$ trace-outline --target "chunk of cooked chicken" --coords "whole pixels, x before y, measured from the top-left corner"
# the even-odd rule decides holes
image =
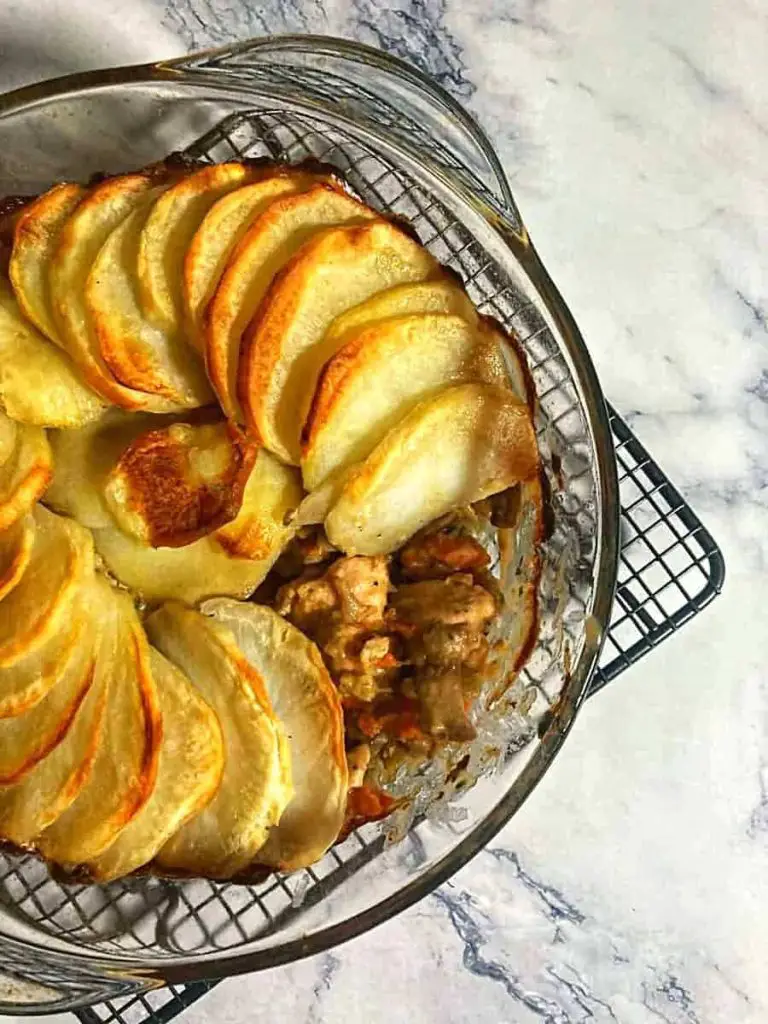
[[[387,560],[384,556],[371,557],[358,556],[338,559],[321,577],[316,577],[311,567],[301,578],[282,587],[278,594],[276,609],[315,641],[320,647],[330,671],[344,697],[367,703],[390,691],[392,678],[399,665],[390,637],[375,633],[385,627],[384,617],[390,585]]]
[[[485,570],[490,562],[488,554],[478,541],[468,535],[440,531],[419,536],[415,538],[405,546],[400,555],[400,563],[404,576],[413,579],[434,579],[447,576],[457,572],[471,572],[475,570]]]
[[[482,630],[497,612],[496,603],[490,592],[475,583],[473,577],[467,574],[455,574],[443,580],[429,580],[400,586],[392,598],[392,605],[399,622],[413,626],[424,626],[436,623],[448,625],[466,625]]]

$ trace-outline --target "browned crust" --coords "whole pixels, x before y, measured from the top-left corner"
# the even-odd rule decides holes
[[[20,527],[22,531],[19,541],[14,550],[13,556],[4,568],[0,577],[0,600],[4,599],[14,588],[23,576],[29,562],[35,539],[35,531],[31,521],[26,521]]]
[[[0,504],[0,531],[8,529],[23,515],[30,511],[35,502],[43,495],[53,476],[53,465],[50,458],[47,463],[41,463],[32,467],[24,478],[15,488],[8,500]]]
[[[78,689],[71,703],[67,708],[65,714],[50,734],[38,738],[38,745],[33,751],[29,752],[24,764],[15,772],[7,775],[0,775],[0,785],[9,786],[22,781],[25,776],[64,740],[75,720],[78,712],[89,691],[94,679],[95,661],[91,660],[88,664],[81,679]]]
[[[225,472],[212,483],[189,483],[189,449],[173,439],[171,430],[166,429],[148,432],[132,442],[124,452],[111,475],[113,480],[118,474],[125,485],[128,505],[147,526],[147,542],[154,547],[178,547],[187,545],[233,520],[240,510],[246,485],[260,447],[233,424],[228,423],[225,428],[230,444],[230,460]]]

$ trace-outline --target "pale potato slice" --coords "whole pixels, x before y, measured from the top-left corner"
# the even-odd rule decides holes
[[[408,316],[419,314],[456,314],[470,323],[477,322],[477,313],[471,301],[457,282],[447,274],[434,280],[399,285],[378,293],[343,313],[334,320],[327,331],[327,336],[339,348],[362,329],[393,317]]]
[[[0,720],[0,787],[14,784],[20,781],[65,738],[93,681],[94,675],[94,656],[89,645],[81,643],[73,646],[67,658],[59,664],[57,674],[48,681],[48,692],[30,708],[17,715]]]
[[[246,486],[240,511],[234,520],[216,531],[215,541],[233,558],[273,561],[286,545],[293,531],[285,522],[301,501],[303,493],[299,474],[296,470],[281,463],[265,449],[260,449]]]
[[[111,403],[130,410],[168,411],[176,407],[168,399],[127,388],[117,381],[101,357],[85,303],[85,285],[96,257],[110,234],[132,210],[136,209],[156,182],[149,174],[132,174],[109,178],[92,188],[63,225],[49,265],[50,296],[54,319],[63,346],[80,369],[86,383],[101,396]]]
[[[82,383],[79,373],[67,354],[56,347],[24,318],[8,285],[0,278],[0,402],[7,413],[16,421],[36,426],[74,428],[91,422],[103,415],[104,405],[97,395]]]
[[[26,515],[18,520],[8,529],[0,533],[0,601],[8,595],[22,578],[29,564],[34,544],[35,534],[35,522],[32,515]]]
[[[494,335],[453,314],[418,314],[379,321],[354,333],[325,366],[321,374],[305,429],[301,466],[305,487],[311,492],[331,475],[365,459],[386,433],[422,399],[450,385],[475,381],[505,386],[508,380],[502,354]]]
[[[19,582],[0,603],[0,668],[5,668],[30,655],[43,646],[68,618],[80,585],[93,571],[93,546],[90,534],[77,524],[37,506],[33,513],[36,523],[34,545],[27,568]]]
[[[35,845],[48,860],[67,867],[82,864],[99,856],[113,843],[123,829],[140,811],[152,794],[157,776],[162,734],[162,720],[156,687],[151,671],[148,643],[130,596],[112,589],[106,581],[100,580],[99,601],[116,603],[117,627],[111,635],[111,641],[100,648],[95,672],[107,676],[108,707],[98,752],[88,781],[74,802],[36,841]]]
[[[85,304],[99,351],[104,362],[117,381],[129,388],[164,397],[178,407],[195,408],[212,402],[213,396],[201,358],[191,351],[179,329],[159,327],[147,319],[139,303],[136,286],[137,255],[143,227],[155,206],[162,201],[164,189],[153,189],[140,203],[108,236],[97,256],[85,283]]]
[[[94,530],[93,536],[96,549],[110,573],[143,600],[153,602],[173,599],[193,603],[207,597],[218,596],[248,597],[267,575],[279,553],[275,551],[270,557],[258,560],[230,557],[211,535],[181,548],[151,548],[130,537],[116,527]]]
[[[23,315],[48,339],[61,347],[62,343],[54,320],[51,303],[48,275],[50,261],[58,242],[59,233],[67,219],[86,194],[86,190],[75,183],[62,183],[56,185],[24,207],[16,221],[12,251],[9,266],[9,275]]]
[[[104,490],[108,476],[124,451],[135,438],[149,431],[175,422],[178,417],[124,412],[124,410],[109,409],[99,421],[77,430],[51,431],[48,436],[53,454],[53,476],[44,496],[44,502],[52,508],[72,517],[91,530],[115,525],[105,499]]]
[[[349,554],[377,555],[395,551],[420,528],[457,507],[471,503],[532,477],[538,472],[539,458],[530,413],[526,405],[509,390],[486,384],[464,384],[449,389],[417,406],[383,439],[363,464],[349,473],[340,494],[324,522],[330,543]]]
[[[89,619],[89,613],[83,602],[88,597],[92,597],[91,576],[82,581],[69,614],[47,641],[27,656],[0,670],[0,719],[13,718],[28,712],[43,700],[61,677],[63,670],[69,663],[77,647],[91,643],[84,632]]]
[[[333,225],[365,222],[376,216],[373,212],[331,183],[320,183],[300,194],[275,199],[253,223],[234,251],[206,311],[205,352],[208,373],[226,415],[242,422],[243,414],[238,403],[238,375],[243,332],[255,314],[275,275],[313,233]]]
[[[101,741],[102,730],[107,708],[107,673],[97,671],[90,687],[65,736],[45,758],[17,785],[0,788],[0,836],[20,845],[29,844],[73,803],[90,778]],[[99,654],[105,632],[115,630],[115,614],[112,602],[96,602],[98,582],[94,579],[92,600],[86,605],[90,610],[84,641],[93,653]]]
[[[143,227],[138,247],[137,278],[140,300],[146,316],[154,323],[167,331],[181,334],[184,330],[182,283],[184,258],[191,241],[203,218],[213,204],[222,196],[245,183],[253,176],[253,170],[243,163],[225,163],[204,167],[175,184],[156,202]]]
[[[117,524],[129,535],[151,547],[181,547],[189,544],[235,518],[240,510],[245,489],[259,450],[258,445],[246,437],[236,425],[220,422],[195,426],[180,423],[141,435],[125,449],[106,480],[104,492],[106,501]]]
[[[52,477],[52,453],[44,430],[39,427],[16,423],[0,411],[1,428],[4,439],[3,449],[7,454],[0,466],[0,531],[7,529],[20,518],[26,515],[45,490]]]
[[[401,283],[419,281],[440,275],[439,265],[421,245],[391,223],[378,219],[367,225],[329,229],[307,242],[274,280],[255,319],[244,334],[240,366],[240,397],[249,427],[257,432],[266,447],[291,465],[300,463],[300,437],[323,365],[335,352],[335,343],[325,341],[326,330],[337,316],[378,292]]]
[[[122,830],[113,844],[88,866],[89,875],[96,881],[105,882],[130,874],[150,862],[162,847],[187,821],[206,807],[219,788],[224,768],[225,754],[222,733],[217,716],[186,677],[153,647],[150,651],[152,672],[157,686],[163,721],[163,734],[156,785],[150,797],[139,812]]]
[[[284,871],[298,870],[319,860],[336,840],[344,823],[348,786],[348,773],[345,749],[343,712],[339,694],[326,669],[318,649],[304,634],[268,607],[220,599],[205,603],[201,609],[231,630],[240,649],[250,665],[263,677],[274,712],[289,735],[294,795],[266,842],[256,855],[256,862]]]
[[[283,168],[270,173],[268,177],[243,186],[217,200],[206,214],[191,241],[185,254],[183,268],[183,295],[185,312],[191,340],[202,351],[204,346],[203,331],[205,310],[225,269],[228,259],[253,220],[266,210],[273,199],[305,190],[316,180],[313,176],[291,168]]]
[[[284,730],[274,716],[261,674],[243,657],[230,631],[194,610],[175,603],[165,605],[150,616],[145,625],[152,642],[189,677],[219,718],[224,738],[225,764],[220,786],[209,805],[183,826],[160,851],[156,859],[160,868],[216,878],[228,878],[249,865],[266,840],[270,828],[276,824],[293,795],[290,773],[290,762]]]

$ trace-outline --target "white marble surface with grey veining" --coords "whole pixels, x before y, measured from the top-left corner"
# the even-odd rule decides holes
[[[587,5],[567,0],[221,0],[0,0],[0,89],[82,68],[141,61],[268,32],[311,31],[355,37],[409,58],[430,72],[478,115],[498,147],[533,237],[588,339],[606,392],[694,505],[723,547],[729,572],[725,592],[712,607],[586,707],[568,743],[533,798],[487,850],[434,895],[389,924],[320,958],[223,984],[186,1013],[187,1024],[240,1021],[393,1024],[604,1024],[750,1024],[768,1019],[768,618],[768,273],[768,8],[758,0],[595,0]]]

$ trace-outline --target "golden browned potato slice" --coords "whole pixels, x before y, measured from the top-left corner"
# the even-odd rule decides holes
[[[344,822],[348,787],[348,773],[344,741],[343,711],[338,691],[329,676],[317,646],[269,607],[226,600],[215,600],[205,604],[201,610],[229,628],[247,661],[263,678],[275,714],[287,731],[290,746],[294,796],[265,844],[255,856],[258,863],[286,871],[296,870],[318,861],[336,840]]]
[[[9,266],[9,274],[20,307],[25,317],[53,343],[62,345],[52,312],[48,275],[50,261],[58,242],[58,236],[64,224],[86,193],[85,189],[74,183],[60,183],[29,203],[21,212],[15,226],[13,245]]]
[[[322,371],[306,426],[301,465],[306,490],[311,491],[322,484],[330,475],[366,458],[386,433],[422,399],[451,385],[475,381],[506,386],[508,380],[502,355],[494,335],[453,314],[422,314],[397,317],[377,322],[356,332],[330,360]]]
[[[89,780],[73,803],[35,842],[40,852],[51,861],[66,866],[78,865],[99,857],[115,840],[123,829],[140,811],[152,794],[156,780],[161,746],[162,720],[155,683],[151,672],[148,643],[130,596],[112,589],[106,581],[100,580],[99,601],[115,603],[117,624],[109,640],[99,650],[95,674],[106,676],[108,708],[98,751]]]
[[[7,529],[22,516],[26,515],[45,490],[52,476],[52,454],[45,432],[41,427],[15,423],[0,410],[0,431],[2,438],[0,445],[4,457],[0,465],[0,531]]]
[[[238,648],[230,631],[194,610],[175,603],[166,605],[151,615],[146,624],[152,643],[185,672],[218,716],[224,739],[225,765],[219,789],[209,805],[181,828],[162,849],[156,859],[161,868],[216,878],[227,878],[248,866],[266,840],[269,829],[278,822],[293,793],[290,775],[290,760],[284,730],[274,716],[261,674],[247,662]]]
[[[61,742],[18,784],[0,788],[0,836],[21,845],[30,843],[71,805],[89,780],[100,744],[107,706],[107,674],[96,671],[93,682]],[[95,577],[90,584],[95,590],[86,604],[89,613],[84,642],[96,656],[101,649],[104,633],[115,629],[115,612],[112,602],[100,602],[97,588],[100,582]]]
[[[227,416],[242,421],[242,412],[238,404],[237,383],[242,334],[257,310],[275,275],[313,233],[335,224],[364,222],[374,217],[374,213],[334,185],[321,183],[300,194],[277,199],[255,220],[234,251],[207,309],[205,335],[205,355],[209,376]]]
[[[271,563],[286,545],[292,534],[292,529],[286,525],[287,517],[298,507],[303,495],[300,478],[296,470],[281,463],[265,449],[260,449],[246,486],[240,511],[234,520],[216,531],[215,540],[232,558],[260,560]]]
[[[266,447],[288,463],[297,465],[300,458],[300,435],[310,407],[321,368],[335,352],[335,345],[324,340],[326,331],[336,316],[380,291],[402,283],[424,280],[441,273],[437,263],[422,246],[389,222],[378,220],[366,225],[328,229],[306,243],[273,281],[256,318],[244,335],[240,367],[240,397],[249,427],[257,431]]]
[[[125,449],[106,480],[105,497],[116,523],[130,536],[151,547],[181,547],[189,544],[235,518],[240,510],[246,485],[258,453],[258,445],[247,438],[238,426],[222,422],[196,426],[177,424],[141,435]]]
[[[228,259],[253,220],[266,210],[272,200],[307,189],[315,179],[302,171],[283,168],[263,179],[241,187],[217,200],[205,216],[188,246],[183,265],[183,292],[185,312],[191,340],[202,350],[204,346],[203,331],[205,310],[225,269]]]
[[[77,524],[37,506],[33,513],[35,521],[35,539],[28,566],[21,579],[0,604],[0,668],[5,668],[32,654],[46,643],[68,619],[80,585],[93,571],[93,546],[90,534]]]
[[[168,189],[153,207],[142,229],[138,249],[137,271],[139,295],[145,313],[151,321],[167,331],[181,334],[184,330],[182,283],[184,258],[194,235],[206,213],[219,198],[250,180],[254,172],[247,165],[239,163],[224,163],[206,167],[188,176]]]
[[[110,234],[143,200],[156,181],[148,174],[132,174],[110,178],[92,188],[62,226],[49,267],[50,294],[54,320],[64,347],[80,369],[87,384],[109,402],[130,410],[168,411],[176,407],[166,398],[147,394],[121,385],[114,377],[102,358],[93,332],[85,303],[85,285],[96,257]]]
[[[350,554],[376,555],[394,551],[423,526],[456,507],[466,505],[532,477],[538,472],[539,458],[529,408],[509,390],[486,384],[465,384],[451,388],[421,403],[387,434],[364,463],[350,472],[336,501],[324,522],[331,544]]]
[[[115,842],[96,859],[88,864],[89,873],[96,881],[106,882],[131,873],[151,861],[162,847],[187,821],[206,807],[218,790],[223,772],[225,755],[221,728],[214,712],[187,678],[153,647],[150,651],[152,672],[157,686],[163,721],[163,736],[156,784],[150,798],[136,816],[122,829]]]
[[[53,454],[53,477],[44,496],[44,502],[55,510],[71,516],[84,526],[95,529],[111,526],[115,523],[105,501],[104,490],[108,476],[123,452],[135,438],[149,431],[173,423],[177,417],[135,413],[131,414],[119,409],[109,409],[99,421],[77,430],[50,431],[48,436]]]
[[[92,422],[103,414],[104,405],[97,395],[82,383],[79,373],[67,354],[56,347],[24,318],[8,285],[0,279],[0,402],[7,413],[16,421],[36,426],[73,428]]]
[[[73,646],[67,658],[59,664],[57,673],[48,680],[48,692],[33,706],[17,715],[0,720],[0,786],[12,785],[20,781],[65,738],[94,679],[94,656],[89,644],[80,643]],[[16,665],[5,671],[12,672]]]
[[[73,602],[70,613],[48,640],[29,655],[0,670],[0,719],[12,718],[27,712],[43,700],[62,675],[63,669],[70,662],[76,647],[91,643],[84,633],[89,617],[88,610],[83,603],[86,595],[92,597],[91,576],[83,581]]]
[[[139,303],[136,285],[137,254],[142,230],[155,205],[162,201],[163,189],[151,191],[141,202],[108,236],[96,258],[85,284],[85,304],[101,357],[116,380],[127,387],[163,397],[181,408],[194,408],[210,403],[213,397],[201,358],[192,352],[179,330],[157,326],[146,317]]]
[[[393,317],[410,316],[417,314],[455,314],[473,324],[477,319],[476,309],[458,283],[446,273],[443,277],[433,280],[399,285],[378,293],[343,313],[332,322],[326,336],[339,348],[362,329]]]
[[[35,532],[35,523],[33,515],[26,515],[18,520],[9,528],[0,534],[0,600],[6,597],[13,589],[21,579],[28,566],[34,544]]]
[[[436,280],[403,285],[378,294],[338,317],[332,324],[326,336],[329,345],[339,348],[362,328],[391,317],[429,313],[442,313],[459,315],[470,324],[496,336],[497,343],[502,350],[511,385],[521,398],[526,399],[528,390],[522,355],[497,323],[489,317],[480,316],[470,300],[457,281],[447,272]]]

